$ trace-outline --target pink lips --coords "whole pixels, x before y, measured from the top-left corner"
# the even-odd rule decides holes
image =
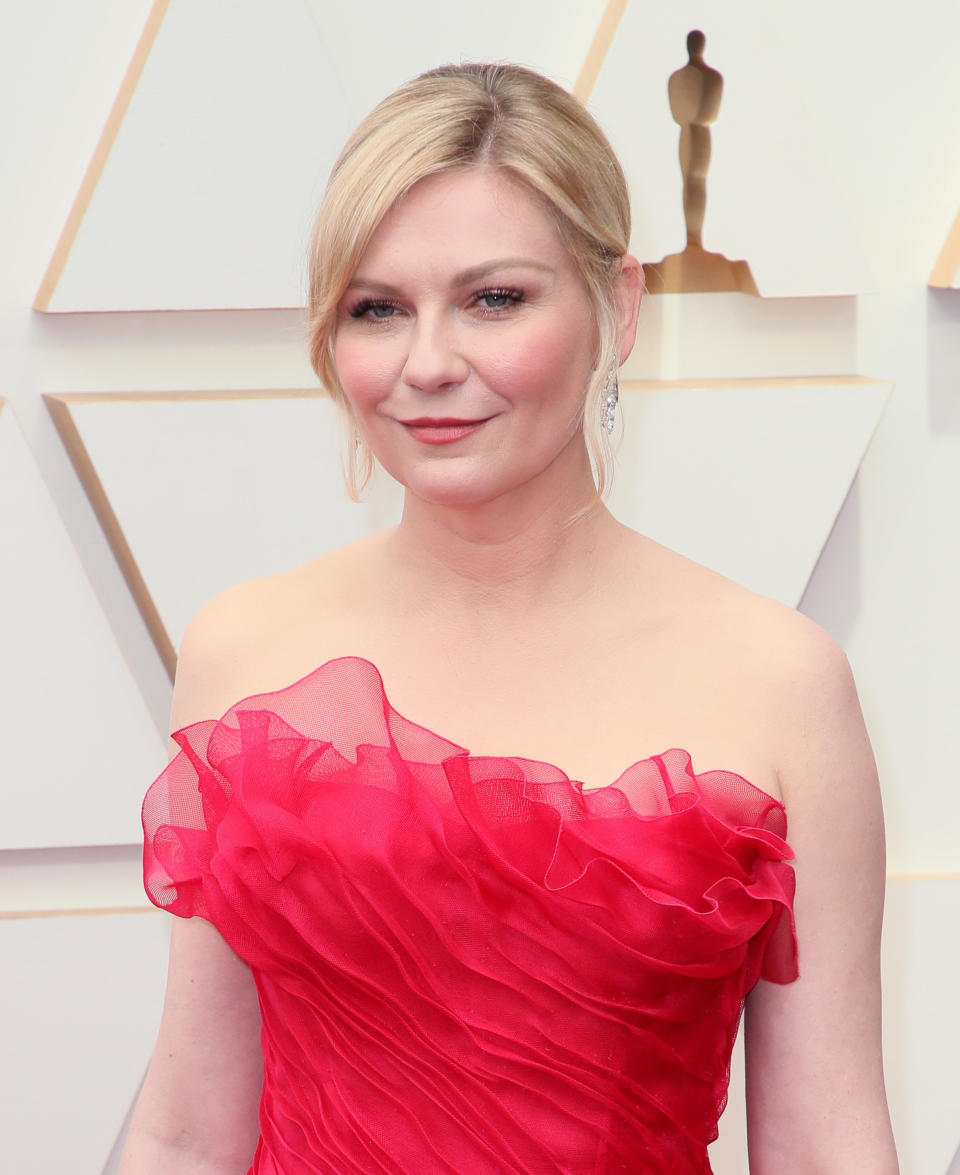
[[[410,434],[419,440],[429,444],[444,444],[456,441],[477,430],[487,420],[461,420],[453,418],[419,418],[414,420],[401,422]]]

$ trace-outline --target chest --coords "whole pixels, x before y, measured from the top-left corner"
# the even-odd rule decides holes
[[[332,657],[359,656],[372,661],[380,671],[390,703],[404,718],[469,750],[473,755],[527,758],[552,764],[588,789],[613,784],[632,764],[675,747],[688,751],[697,774],[716,769],[735,772],[778,799],[776,716],[770,712],[762,671],[752,669],[750,656],[725,647],[725,639],[691,624],[588,642],[575,633],[557,632],[551,640],[538,633],[506,641],[468,642],[437,641],[427,630],[398,632],[395,628],[340,623],[335,631],[317,633],[294,654],[275,649],[268,675],[278,689]]]
[[[588,788],[602,787],[616,781],[630,765],[678,746],[688,752],[697,773],[719,768],[736,772],[776,798],[780,798],[776,767],[775,729],[758,686],[732,668],[667,659],[639,670],[631,659],[613,657],[574,664],[561,662],[548,668],[468,663],[455,673],[427,664],[382,668],[394,706],[408,718],[479,755],[528,758],[551,763]]]

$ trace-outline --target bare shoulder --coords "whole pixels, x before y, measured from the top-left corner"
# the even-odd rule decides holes
[[[756,593],[697,564],[689,564],[678,578],[687,581],[687,600],[699,602],[690,610],[697,618],[689,630],[713,650],[715,663],[725,666],[712,687],[733,700],[731,721],[747,719],[751,736],[761,726],[769,761],[775,772],[779,791],[787,809],[791,844],[808,862],[817,861],[819,877],[830,876],[846,853],[851,872],[882,886],[884,847],[881,795],[877,766],[852,668],[843,647],[827,630],[794,608]],[[829,852],[829,863],[819,858]],[[731,677],[728,665],[737,667]]]
[[[269,620],[278,591],[277,576],[253,579],[236,584],[209,599],[194,613],[183,634],[178,651],[169,729],[174,731],[192,723],[221,716],[235,699],[227,697],[228,685],[235,680],[257,634]]]
[[[877,791],[877,772],[853,671],[844,649],[834,637],[809,617],[774,601],[757,597],[753,605],[757,640],[754,647],[763,662],[762,677],[768,691],[768,712],[776,734],[778,753],[777,770],[785,803],[794,807],[806,803],[814,804],[827,792],[842,788],[848,797],[859,792],[866,800]]]
[[[804,614],[773,599],[743,590],[729,594],[726,607],[735,618],[733,629],[743,634],[744,666],[762,695],[765,719],[769,727],[781,793],[789,808],[807,800],[816,802],[815,795],[843,778],[848,786],[872,792],[876,785],[876,770],[852,668],[843,647],[828,631]]]
[[[184,632],[178,654],[170,721],[171,732],[194,722],[220,717],[240,698],[288,684],[316,665],[310,663],[311,648],[325,648],[324,631],[342,624],[345,612],[356,605],[357,584],[364,582],[361,570],[375,536],[320,555],[312,561],[275,575],[259,577],[237,583],[207,600],[193,615]],[[306,660],[297,661],[297,646],[304,646]]]
[[[671,648],[687,645],[691,667],[698,665],[714,696],[727,700],[725,721],[741,724],[745,743],[762,737],[768,762],[775,771],[781,795],[789,807],[808,800],[844,779],[846,789],[872,795],[876,787],[876,771],[852,669],[843,647],[827,630],[799,611],[775,599],[754,592],[716,572],[663,548],[658,554],[663,598],[672,600],[681,621],[672,626]]]
[[[751,631],[746,667],[753,676],[753,693],[761,698],[770,758],[787,812],[790,839],[807,892],[812,891],[811,870],[821,878],[852,877],[868,891],[863,909],[871,902],[874,889],[882,895],[885,853],[881,791],[878,770],[852,668],[845,651],[832,635],[807,616],[773,600],[749,594],[736,602]]]
[[[677,612],[690,620],[690,636],[701,648],[705,641],[718,653],[735,654],[735,662],[743,673],[755,679],[787,708],[805,693],[818,698],[831,681],[836,688],[853,684],[845,652],[832,635],[810,618],[786,604],[753,591],[723,575],[676,552],[653,543],[660,568],[660,597],[670,600]]]
[[[854,685],[851,669],[843,647],[827,630],[799,611],[776,600],[741,588],[727,599],[731,614],[739,617],[741,631],[749,636],[748,644],[766,678],[766,684],[774,691],[773,696],[788,708],[824,700],[835,701],[837,691],[848,691]]]

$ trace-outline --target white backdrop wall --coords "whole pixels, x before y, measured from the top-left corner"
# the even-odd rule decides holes
[[[444,57],[519,57],[573,85],[607,4],[567,0],[494,6],[474,28],[464,6],[409,0],[406,23],[384,5],[375,40],[353,23],[350,6],[298,0],[278,5],[173,0],[51,304],[82,313],[39,313],[31,307],[149,12],[149,0],[42,0],[4,7],[0,22],[0,96],[4,181],[0,186],[0,559],[0,733],[0,999],[0,1132],[11,1171],[100,1173],[114,1168],[116,1141],[148,1055],[163,985],[165,917],[144,909],[135,836],[139,797],[164,762],[171,681],[110,527],[116,526],[174,645],[189,612],[236,575],[265,573],[390,519],[391,487],[347,517],[316,495],[300,530],[248,568],[226,562],[233,535],[221,498],[223,477],[260,489],[239,449],[242,398],[202,399],[192,393],[314,389],[296,304],[309,206],[341,131],[394,82]],[[960,5],[934,0],[864,6],[855,0],[816,0],[802,7],[754,3],[662,5],[630,0],[590,99],[628,166],[646,261],[675,250],[679,185],[669,123],[646,76],[684,63],[682,42],[659,65],[649,48],[698,23],[708,33],[707,57],[726,77],[706,221],[707,246],[749,259],[783,298],[679,294],[647,299],[625,397],[625,455],[638,460],[637,437],[675,443],[685,428],[680,394],[725,396],[737,428],[738,473],[730,475],[730,543],[750,528],[764,540],[724,572],[754,586],[758,567],[780,571],[769,588],[813,617],[842,643],[853,665],[884,788],[890,874],[885,952],[887,1072],[904,1175],[946,1175],[960,1136],[960,792],[957,785],[960,637],[960,293],[926,286],[960,204]],[[275,137],[268,166],[240,168],[238,127],[223,124],[224,90],[263,27],[262,88],[296,86],[262,104],[248,149]],[[69,406],[110,508],[97,512],[43,397],[79,393],[115,395],[115,405]],[[743,494],[784,429],[799,421],[799,455],[784,478],[780,528]],[[148,443],[163,432],[157,404],[124,396],[172,392],[205,430],[191,451]],[[733,1097],[713,1159],[718,1175],[744,1172],[742,1103]],[[695,554],[699,488],[650,517]],[[629,520],[643,475],[626,460],[619,473],[618,499]],[[284,395],[255,403],[282,435],[284,412],[314,409]],[[158,202],[135,179],[162,164],[172,196]],[[302,42],[291,57],[283,33],[304,26],[317,41],[317,75]],[[229,234],[211,246],[209,216],[230,196]],[[228,283],[248,232],[257,260]],[[134,267],[117,259],[160,239],[166,245]],[[762,124],[745,124],[747,84],[764,110]],[[853,402],[840,375],[875,379]],[[314,121],[303,101],[324,75]],[[328,470],[336,449],[328,433],[317,441]],[[196,157],[221,151],[197,184]]]

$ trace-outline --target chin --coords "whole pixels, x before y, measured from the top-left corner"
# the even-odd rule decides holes
[[[464,509],[483,506],[510,490],[514,486],[497,484],[488,479],[444,478],[411,479],[404,487],[411,494],[423,501],[439,507],[456,508]]]
[[[508,477],[487,467],[468,469],[459,462],[433,462],[426,468],[385,468],[410,494],[423,501],[438,506],[457,508],[464,508],[481,506],[522,485],[529,476],[518,475]]]

